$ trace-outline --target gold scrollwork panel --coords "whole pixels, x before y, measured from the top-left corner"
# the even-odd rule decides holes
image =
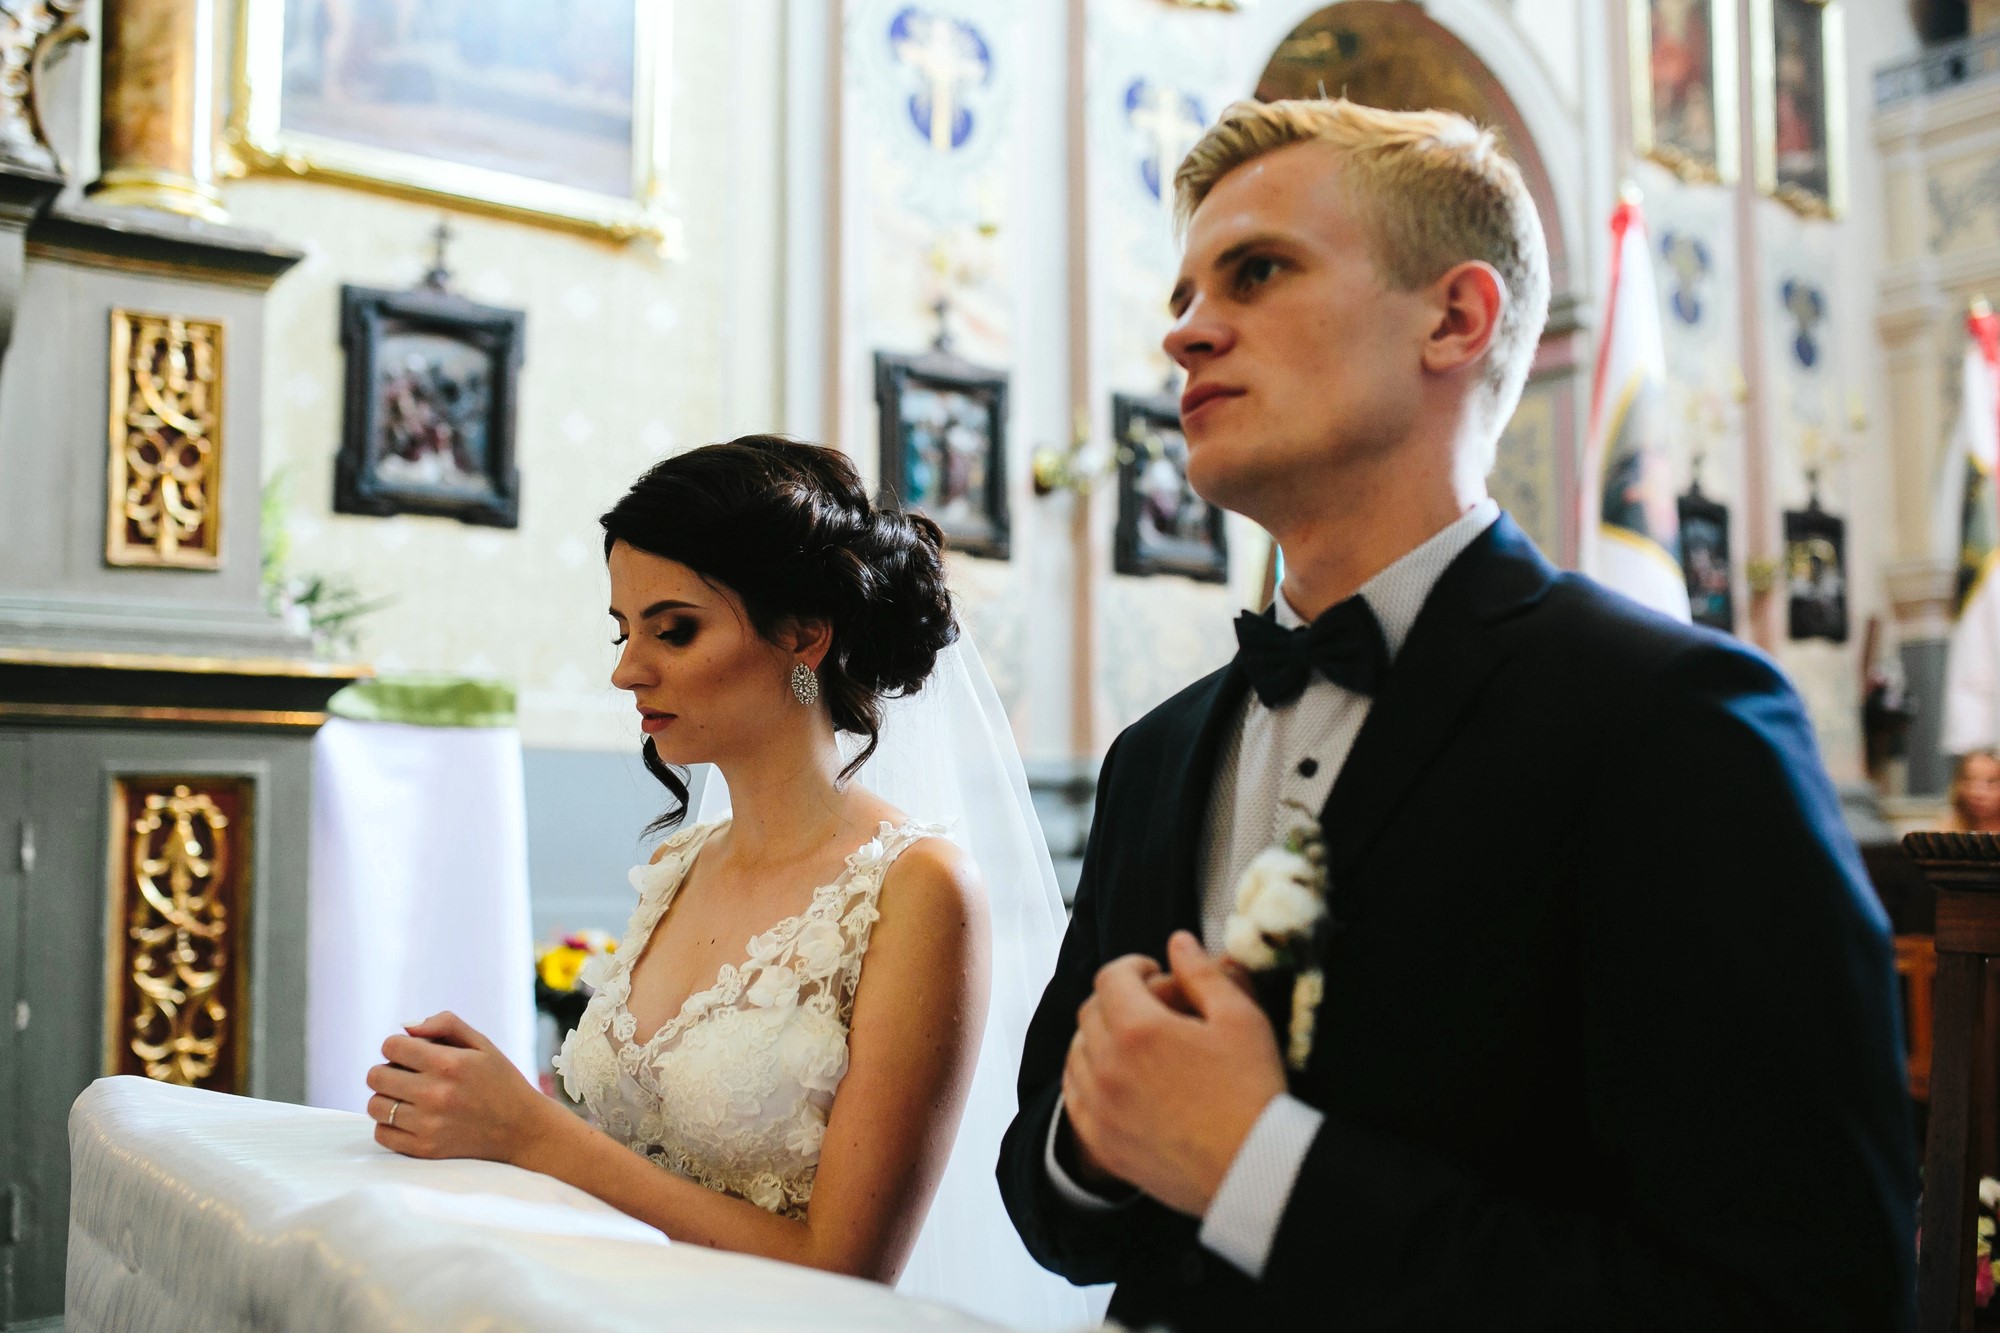
[[[118,309],[112,311],[110,354],[111,389],[106,561],[108,565],[213,569],[220,566],[220,523],[222,496],[222,405],[224,330],[220,322]]]
[[[160,1081],[227,1092],[241,1091],[247,1067],[247,959],[254,793],[248,778],[122,777],[114,782],[106,961],[106,1074],[137,1074]]]

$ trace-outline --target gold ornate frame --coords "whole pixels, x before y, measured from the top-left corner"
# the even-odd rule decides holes
[[[224,170],[228,175],[269,174],[321,179],[505,217],[575,230],[621,242],[639,239],[653,243],[667,258],[681,256],[682,224],[665,210],[672,60],[670,0],[636,0],[632,187],[629,196],[619,197],[497,170],[286,130],[281,125],[284,4],[245,0],[240,4]]]
[[[259,795],[257,780],[246,774],[157,774],[133,772],[114,775],[109,792],[104,969],[103,1073],[138,1073],[170,1083],[240,1093],[248,1087],[253,1034],[251,944],[257,908],[254,875]],[[185,828],[198,823],[209,838],[207,857],[193,839],[179,840],[164,826],[178,817]],[[143,868],[155,872],[148,887],[140,863],[155,840],[163,854]],[[165,1027],[167,1038],[150,1051],[147,1036]],[[152,1021],[135,1026],[134,1008]]]
[[[1776,161],[1776,81],[1774,0],[1750,0],[1750,52],[1756,184],[1759,190],[1807,217],[1838,220],[1846,212],[1848,201],[1847,158],[1849,146],[1844,82],[1845,44],[1843,0],[1806,0],[1821,9],[1822,94],[1825,116],[1828,191],[1825,197],[1778,180]]]
[[[225,326],[219,321],[117,308],[111,311],[105,564],[115,567],[162,567],[207,570],[220,569],[224,450]],[[156,460],[144,457],[148,445],[159,454]],[[164,375],[154,364],[157,351]]]
[[[1735,183],[1740,171],[1740,134],[1738,82],[1739,43],[1734,0],[1703,0],[1708,12],[1716,156],[1710,163],[1657,140],[1652,101],[1652,70],[1651,0],[1627,0],[1628,81],[1631,94],[1633,151],[1670,169],[1684,180],[1720,184]]]

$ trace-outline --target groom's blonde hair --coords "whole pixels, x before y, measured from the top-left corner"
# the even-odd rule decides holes
[[[1324,143],[1338,154],[1341,176],[1381,273],[1403,291],[1425,286],[1459,263],[1482,260],[1497,272],[1505,288],[1502,315],[1486,359],[1485,381],[1492,395],[1494,433],[1509,419],[1523,389],[1547,315],[1550,287],[1546,242],[1536,207],[1516,164],[1502,152],[1493,133],[1458,114],[1440,111],[1394,112],[1363,106],[1342,98],[1235,102],[1190,150],[1175,173],[1176,214],[1183,228],[1222,177],[1262,155],[1299,143]]]

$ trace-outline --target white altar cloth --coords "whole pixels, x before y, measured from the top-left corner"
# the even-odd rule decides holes
[[[534,945],[530,909],[524,787],[519,733],[511,727],[428,726],[332,717],[313,742],[313,811],[309,867],[309,966],[307,982],[307,1101],[315,1106],[361,1113],[370,1095],[364,1080],[387,1036],[441,1010],[451,1010],[490,1040],[532,1080],[535,1075]]]
[[[703,1247],[670,1244],[662,1233],[555,1179],[493,1162],[410,1160],[376,1146],[366,1117],[174,1087],[125,1076],[99,1079],[75,1101],[69,1118],[72,1188],[65,1314],[68,1333],[270,1330],[310,1333],[356,1330],[701,1330],[705,1333],[973,1333],[993,1326],[956,1312],[904,1299],[880,1285]]]

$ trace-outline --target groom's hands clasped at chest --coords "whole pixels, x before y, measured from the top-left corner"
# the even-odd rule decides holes
[[[1082,1004],[1062,1076],[1063,1104],[1085,1176],[1127,1182],[1180,1213],[1204,1215],[1239,1149],[1265,1108],[1287,1085],[1275,1035],[1264,1012],[1220,962],[1209,958],[1193,935],[1183,930],[1168,941],[1169,972],[1143,954],[1117,958],[1099,970],[1091,997]]]

